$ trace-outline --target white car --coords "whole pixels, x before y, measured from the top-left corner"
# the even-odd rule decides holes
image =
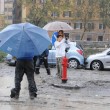
[[[67,53],[66,52],[66,56],[68,59],[68,67],[71,68],[77,69],[78,68],[81,66],[84,66],[84,61],[83,50],[81,46],[82,45],[80,45],[76,42],[70,42],[69,45],[70,47]],[[49,50],[48,63],[52,65],[56,65],[56,59],[55,55],[56,57],[56,52],[55,48],[51,48],[53,49]]]
[[[90,55],[85,61],[85,67],[86,69],[97,70],[110,69],[110,48],[100,53],[94,54],[95,55]]]

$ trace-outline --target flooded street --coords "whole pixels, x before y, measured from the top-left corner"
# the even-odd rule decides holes
[[[35,80],[37,85],[38,91],[38,96],[34,100],[30,100],[29,96],[27,79],[25,75],[24,76],[21,87],[20,96],[18,100],[12,99],[10,97],[10,91],[14,86],[14,75],[15,67],[11,66],[9,66],[5,63],[0,63],[0,110],[83,110],[81,109],[88,110],[110,110],[110,70],[100,71],[95,71],[79,69],[76,70],[72,69],[68,69],[68,80],[66,84],[61,84],[61,80],[57,79],[56,74],[55,76],[56,70],[56,68],[51,68],[51,76],[48,76],[44,67],[40,69],[40,74],[38,75],[35,74]],[[76,88],[77,85],[80,88]]]

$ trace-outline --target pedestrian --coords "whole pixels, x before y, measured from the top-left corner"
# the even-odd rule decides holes
[[[58,35],[61,35],[64,39],[65,35],[63,30],[59,30],[58,33]]]
[[[47,72],[47,76],[48,75],[52,74],[50,73],[50,69],[48,63],[48,58],[49,50],[47,48],[39,57],[38,55],[39,62],[37,66],[36,65],[35,73],[38,74],[40,73],[40,66],[43,62],[45,67],[45,68]]]
[[[63,39],[65,39],[66,47],[65,52],[69,52],[68,51],[70,47],[69,42],[70,44],[69,35],[70,34],[67,34],[65,35],[63,30],[59,30],[58,32],[58,36],[59,35],[63,36]]]
[[[34,72],[36,72],[36,63],[39,59],[39,56],[35,56],[33,57],[34,65]]]
[[[56,54],[56,60],[57,74],[56,74],[60,79],[62,75],[62,59],[65,55],[66,54],[65,51],[66,47],[65,40],[62,35],[58,35],[57,37],[57,41],[55,42]]]
[[[34,78],[34,68],[33,57],[25,57],[21,58],[17,58],[15,72],[15,89],[14,87],[11,91],[11,93],[10,97],[13,98],[18,99],[19,97],[21,86],[21,82],[23,78],[24,72],[26,74],[28,82],[28,86],[30,98],[33,99],[37,96],[36,91],[37,93],[37,89],[36,84]]]

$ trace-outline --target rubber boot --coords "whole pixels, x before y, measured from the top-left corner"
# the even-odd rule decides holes
[[[37,97],[37,94],[33,92],[30,92],[29,95],[30,95],[30,99],[32,99],[32,100]]]
[[[36,74],[40,74],[39,69],[40,68],[36,68],[35,71]]]
[[[12,90],[11,88],[11,93],[10,97],[13,98],[18,99],[19,97],[19,91],[17,91],[14,87]]]
[[[50,75],[51,75],[49,67],[48,69],[45,70],[47,70],[47,74]]]

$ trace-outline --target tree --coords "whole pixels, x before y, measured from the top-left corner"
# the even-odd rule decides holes
[[[90,31],[94,29],[94,23],[92,22],[94,17],[98,14],[96,14],[97,10],[97,0],[77,0],[77,5],[73,6],[75,7],[74,10],[76,10],[72,13],[74,13],[74,19],[72,20],[79,21],[80,21],[80,29],[84,28],[83,29],[83,33],[80,39],[82,40],[86,31]]]
[[[100,18],[102,21],[105,27],[106,27],[110,28],[110,0],[99,0],[99,8]]]
[[[22,5],[23,3],[23,7],[26,7],[28,11],[26,18],[26,21],[30,22],[41,27],[45,25],[47,22],[55,20],[59,20],[58,19],[61,14],[63,14],[63,10],[69,9],[70,7],[69,1],[71,0],[40,0],[42,1],[38,0],[18,0],[18,4]]]
[[[26,19],[26,21],[27,21],[41,27],[43,26],[51,19],[49,15],[48,17],[48,10],[49,10],[51,5],[48,5],[51,3],[48,1],[43,0],[41,4],[37,1],[36,0],[32,2],[31,1],[33,0],[28,0],[27,4],[26,2],[26,6],[27,6],[29,11],[28,12]]]

